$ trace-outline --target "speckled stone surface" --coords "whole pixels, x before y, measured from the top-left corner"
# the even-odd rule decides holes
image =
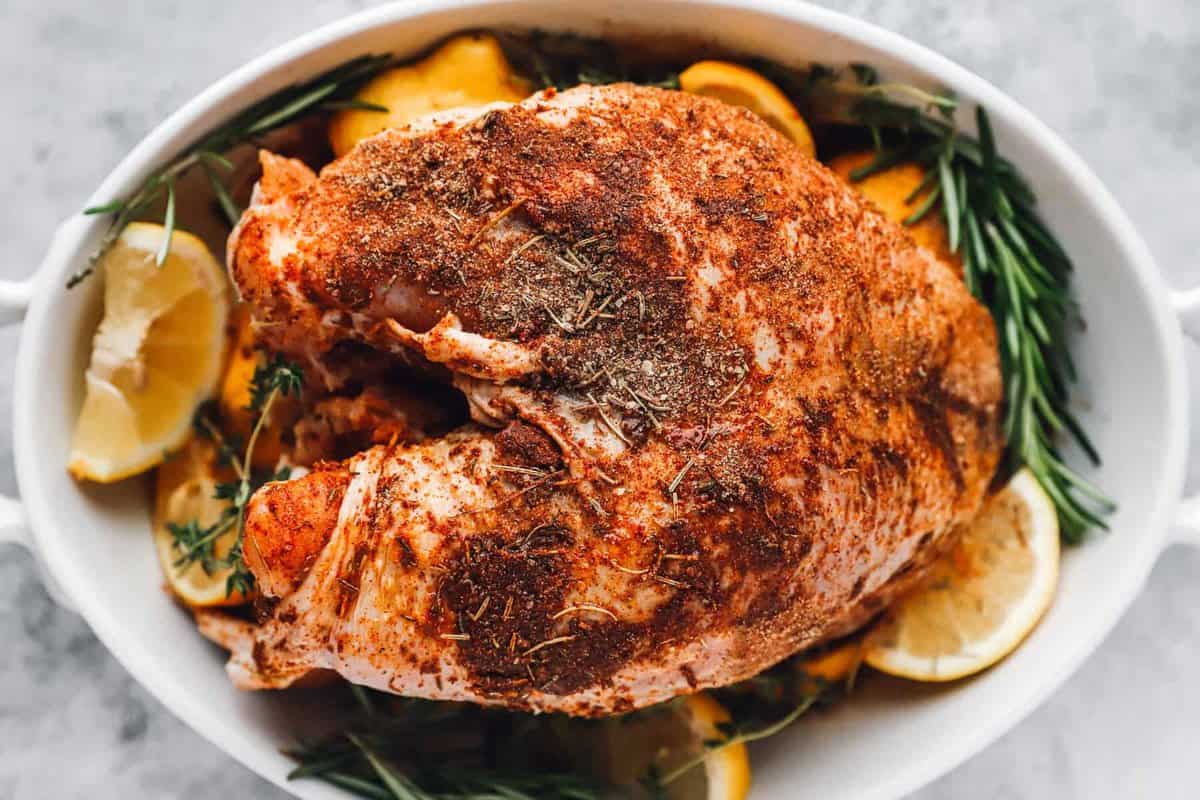
[[[1136,222],[1174,286],[1200,284],[1200,3],[1190,0],[839,0],[828,4],[900,32],[946,54],[997,84],[1042,117],[1089,161]],[[206,84],[268,47],[366,5],[355,0],[158,2],[0,0],[0,95],[6,112],[0,130],[0,277],[25,277],[38,262],[56,221],[76,212],[98,180],[155,124]],[[53,607],[38,583],[28,554],[0,544],[0,796],[3,800],[169,798],[190,800],[285,797],[186,728],[136,685],[76,616]],[[1145,591],[1099,651],[1049,702],[990,748],[915,796],[924,800],[960,798],[1194,798],[1200,721],[1200,552],[1175,548],[1160,560]],[[17,330],[0,331],[0,492],[15,491],[11,445],[11,377]],[[1200,375],[1200,348],[1188,342],[1192,376]]]

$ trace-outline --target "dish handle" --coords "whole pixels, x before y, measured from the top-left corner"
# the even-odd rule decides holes
[[[1176,509],[1171,532],[1171,542],[1191,545],[1195,547],[1200,547],[1200,495],[1194,495],[1183,500]]]
[[[17,499],[0,495],[0,543],[9,542],[22,546],[30,552],[38,566],[42,583],[50,597],[60,606],[71,611],[76,611],[74,604],[56,581],[43,567],[32,539],[25,512],[21,502]],[[33,296],[36,272],[35,276],[24,280],[0,280],[0,326],[21,322]],[[55,247],[65,238],[62,234],[68,223],[64,223],[56,230],[47,259],[53,254]]]
[[[1172,523],[1171,536],[1172,542],[1200,547],[1200,493],[1184,498],[1177,507]],[[1171,297],[1172,303],[1181,322],[1185,328],[1193,326],[1200,318],[1200,287],[1191,289],[1173,292]]]
[[[62,608],[72,611],[76,611],[75,605],[58,583],[42,566],[33,543],[23,506],[19,500],[0,495],[0,543],[9,542],[22,546],[32,554],[39,570],[42,583],[51,599]]]
[[[29,278],[22,280],[0,280],[0,326],[21,322],[33,298],[37,282],[37,276],[42,272],[45,265],[60,259],[67,254],[73,241],[84,232],[85,228],[95,222],[93,217],[78,214],[70,217],[58,224],[51,237],[48,249],[40,264]]]
[[[33,294],[33,279],[29,279],[22,281],[0,281],[0,326],[18,322],[22,319]]]

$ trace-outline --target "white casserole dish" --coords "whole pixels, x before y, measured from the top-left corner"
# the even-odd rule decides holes
[[[891,78],[947,87],[988,108],[1001,150],[1031,177],[1043,214],[1077,262],[1076,289],[1090,327],[1074,344],[1083,380],[1078,392],[1081,419],[1108,460],[1100,471],[1082,470],[1120,503],[1110,532],[1067,552],[1057,604],[1024,646],[1002,664],[976,679],[942,688],[875,683],[831,713],[809,718],[755,751],[755,798],[877,798],[901,796],[943,773],[990,742],[1034,708],[1091,653],[1140,589],[1154,562],[1172,540],[1172,522],[1200,542],[1200,504],[1180,501],[1188,426],[1183,354],[1176,312],[1200,307],[1200,292],[1170,297],[1146,248],[1119,208],[1085,165],[1047,128],[985,81],[903,38],[842,15],[786,0],[612,0],[583,4],[529,0],[419,0],[379,7],[318,30],[270,52],[212,86],[157,128],[117,167],[90,200],[99,203],[126,194],[153,168],[233,113],[275,90],[366,52],[416,53],[450,32],[479,27],[538,27],[597,35],[618,31],[692,36],[787,63],[871,63]],[[99,307],[101,281],[93,280],[70,292],[64,284],[98,243],[106,221],[78,216],[63,223],[35,277],[25,284],[0,284],[0,319],[25,317],[14,385],[14,437],[21,502],[0,498],[0,538],[18,538],[35,552],[60,600],[78,610],[124,666],[178,716],[256,772],[306,798],[344,797],[339,791],[315,782],[285,783],[291,763],[278,749],[293,740],[299,721],[321,713],[311,694],[245,694],[230,687],[222,669],[224,656],[196,634],[192,621],[161,590],[161,575],[148,535],[148,505],[143,485],[135,481],[112,487],[79,486],[64,471],[71,430],[82,396],[82,373]]]

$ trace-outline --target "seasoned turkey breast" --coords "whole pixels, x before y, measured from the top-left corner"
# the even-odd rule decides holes
[[[310,377],[333,387],[353,380],[345,353],[368,353],[441,375],[466,394],[474,422],[450,435],[413,444],[377,447],[296,480],[266,485],[250,500],[244,552],[267,600],[257,627],[206,617],[205,631],[233,649],[229,670],[240,687],[281,688],[320,668],[399,694],[591,715],[623,711],[746,678],[800,649],[859,627],[951,540],[955,526],[976,514],[1001,453],[1001,381],[993,322],[952,271],[815,162],[749,113],[709,99],[628,84],[540,93],[517,105],[456,112],[368,139],[316,176],[300,163],[265,154],[256,200],[229,241],[230,270],[270,343],[308,364]]]

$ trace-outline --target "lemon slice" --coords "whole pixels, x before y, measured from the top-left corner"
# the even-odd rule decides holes
[[[196,406],[213,392],[222,364],[228,308],[227,283],[221,266],[197,237],[175,231],[163,266],[157,266],[155,256],[166,232],[162,226],[135,222],[127,227],[100,262],[105,281],[104,314],[94,339],[91,360],[85,376],[86,394],[73,437],[68,468],[77,478],[107,483],[133,475],[161,463],[166,454],[182,445],[188,435]]]
[[[1012,652],[1038,623],[1053,600],[1058,579],[1059,531],[1055,508],[1031,472],[1023,468],[1000,493],[989,500],[976,519],[969,524],[954,549],[933,568],[926,585],[897,603],[867,636],[865,660],[871,667],[892,675],[920,681],[937,682],[955,680],[984,670]]]
[[[733,63],[712,60],[698,62],[679,74],[680,87],[683,91],[715,98],[732,105],[748,108],[785,136],[810,157],[815,157],[816,149],[811,132],[797,108],[777,86],[752,69]]]
[[[701,693],[632,714],[603,720],[600,742],[592,740],[585,735],[577,737],[578,750],[585,752],[588,771],[600,774],[613,786],[633,786],[653,768],[658,775],[670,779],[661,787],[669,800],[743,800],[748,794],[751,776],[747,746],[740,742],[722,746],[714,745],[727,737],[721,726],[731,720],[728,711],[708,694]]]
[[[214,497],[216,484],[233,477],[228,469],[218,469],[216,447],[212,442],[193,437],[178,454],[161,466],[156,477],[153,533],[157,553],[170,589],[185,604],[195,607],[234,605],[244,602],[246,598],[239,592],[226,596],[226,582],[231,568],[216,568],[206,572],[202,562],[196,561],[182,566],[177,563],[184,552],[169,528],[170,524],[185,525],[193,521],[202,529],[218,523],[229,503]],[[236,526],[232,526],[214,540],[213,554],[217,559],[225,557],[236,541]]]

